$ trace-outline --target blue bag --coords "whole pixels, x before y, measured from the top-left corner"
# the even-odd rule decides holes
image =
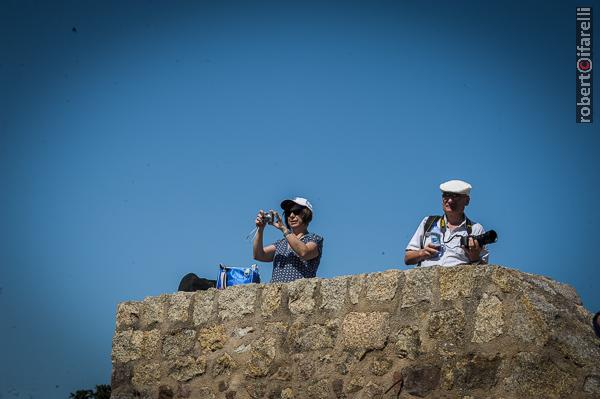
[[[255,283],[260,283],[260,277],[257,264],[254,264],[249,268],[233,267],[229,267],[220,263],[220,269],[216,289],[224,289],[230,286]]]

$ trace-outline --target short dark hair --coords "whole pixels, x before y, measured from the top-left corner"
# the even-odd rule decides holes
[[[299,215],[304,223],[308,226],[312,220],[313,216],[313,214],[311,210],[306,207],[303,207],[301,214]],[[284,211],[284,215],[285,223],[288,228],[290,228],[287,218],[288,218],[290,209]]]

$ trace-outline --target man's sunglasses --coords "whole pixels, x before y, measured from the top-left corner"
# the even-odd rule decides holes
[[[442,198],[449,199],[456,199],[466,197],[466,195],[462,194],[453,193],[447,192],[443,192],[442,194]]]

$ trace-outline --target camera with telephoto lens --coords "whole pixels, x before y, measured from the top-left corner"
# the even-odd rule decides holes
[[[274,211],[268,211],[270,212],[265,212],[263,215],[263,221],[268,224],[273,224],[274,219],[275,221],[275,216]]]
[[[469,239],[470,237],[474,240],[478,241],[479,245],[482,246],[493,243],[497,242],[497,233],[493,230],[484,233],[480,235],[475,236],[462,236],[461,238],[460,245],[464,247],[469,247]]]

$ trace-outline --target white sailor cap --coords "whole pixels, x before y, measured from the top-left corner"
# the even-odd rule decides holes
[[[440,184],[440,189],[442,192],[446,192],[459,194],[470,195],[470,193],[472,186],[468,183],[464,181],[460,180],[451,180]]]

